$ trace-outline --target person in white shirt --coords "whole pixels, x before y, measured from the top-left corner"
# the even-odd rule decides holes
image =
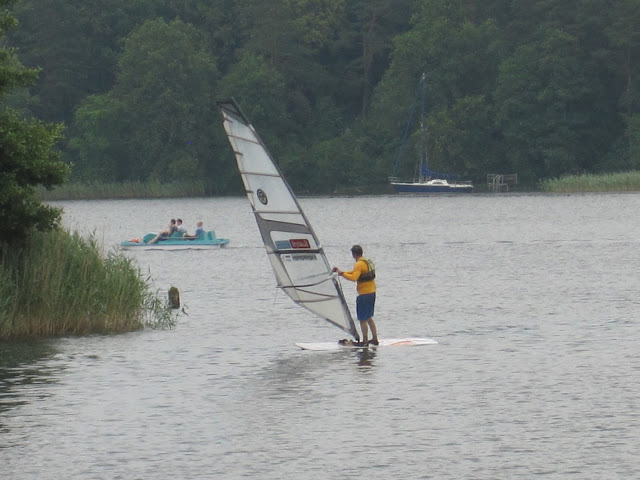
[[[177,224],[178,232],[182,233],[183,235],[183,236],[187,233],[187,229],[183,222],[181,218],[178,218],[177,220]]]

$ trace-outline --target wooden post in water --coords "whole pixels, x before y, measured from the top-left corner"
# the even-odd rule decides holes
[[[177,287],[171,286],[168,292],[169,302],[170,306],[174,309],[178,309],[180,306],[180,296]]]

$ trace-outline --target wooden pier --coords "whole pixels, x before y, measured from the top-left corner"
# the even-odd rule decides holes
[[[504,191],[509,192],[509,185],[516,185],[518,182],[518,174],[487,174],[487,184],[490,190],[494,192],[502,192]]]

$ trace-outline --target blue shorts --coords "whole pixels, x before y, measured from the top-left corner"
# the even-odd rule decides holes
[[[360,295],[356,298],[356,305],[357,319],[360,321],[368,320],[374,316],[374,308],[375,306],[376,292],[368,294]]]

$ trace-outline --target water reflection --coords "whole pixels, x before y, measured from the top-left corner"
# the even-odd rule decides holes
[[[365,349],[355,351],[355,355],[357,359],[357,365],[361,367],[373,367],[375,358],[377,353],[375,348],[363,348]]]
[[[57,377],[52,374],[52,364],[48,362],[59,352],[51,341],[15,341],[13,342],[0,342],[0,432],[6,432],[6,426],[2,420],[6,412],[20,406],[27,404],[32,398],[24,392],[33,391],[34,386],[55,383]]]
[[[252,379],[252,395],[261,398],[278,399],[295,397],[299,395],[308,395],[317,394],[319,390],[337,388],[345,385],[331,384],[329,379],[341,379],[344,383],[352,373],[362,370],[369,370],[374,367],[377,353],[372,347],[364,349],[346,349],[338,351],[322,352],[300,352],[295,355],[277,359],[263,368],[257,378]]]

